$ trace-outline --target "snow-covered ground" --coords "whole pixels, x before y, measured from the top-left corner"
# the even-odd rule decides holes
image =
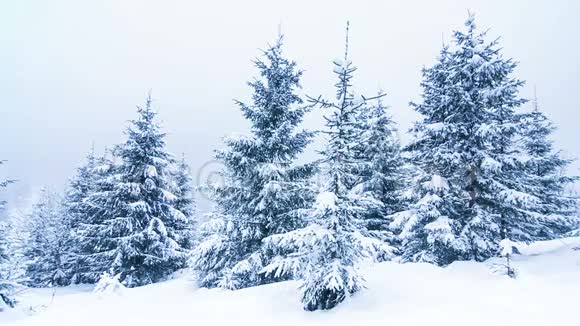
[[[378,264],[367,269],[368,288],[331,311],[315,312],[302,311],[296,282],[287,282],[235,291],[196,289],[186,275],[160,284],[125,290],[121,295],[98,296],[88,286],[57,289],[54,299],[52,289],[29,290],[23,297],[19,308],[0,313],[0,325],[21,326],[164,325],[261,325],[443,325],[447,326],[504,325],[516,326],[525,325],[580,325],[580,250],[572,250],[580,244],[580,237],[537,243],[521,248],[522,254],[514,257],[513,263],[519,274],[517,280],[491,273],[490,263],[458,262],[444,269],[426,264],[398,264],[393,262]]]

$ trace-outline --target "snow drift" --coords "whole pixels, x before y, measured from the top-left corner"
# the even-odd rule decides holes
[[[518,279],[492,273],[490,265],[502,261],[496,258],[484,263],[468,262],[456,262],[445,268],[419,263],[401,264],[390,262],[367,266],[365,274],[368,288],[330,311],[308,312],[302,310],[296,282],[286,282],[235,291],[196,289],[187,274],[167,282],[126,290],[120,295],[103,296],[95,294],[91,286],[58,288],[54,297],[52,289],[32,289],[25,293],[18,308],[0,313],[0,324],[9,326],[124,325],[255,325],[447,325],[515,325],[580,325],[578,306],[580,299],[580,249],[580,238],[568,238],[520,246],[521,255],[513,256],[513,265],[518,271]]]

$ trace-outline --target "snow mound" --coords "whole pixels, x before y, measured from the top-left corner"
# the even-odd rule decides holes
[[[122,295],[125,290],[124,286],[119,280],[120,274],[113,276],[105,272],[101,277],[99,281],[96,285],[93,291],[99,298],[109,297],[112,295]]]

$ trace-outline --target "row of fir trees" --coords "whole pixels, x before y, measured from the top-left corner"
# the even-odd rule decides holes
[[[103,277],[114,276],[128,287],[140,286],[164,280],[172,273],[187,266],[188,257],[195,244],[195,208],[189,168],[184,160],[178,160],[166,151],[164,134],[155,120],[156,115],[149,97],[144,107],[137,109],[138,119],[132,120],[126,131],[126,141],[100,157],[92,151],[70,181],[64,194],[60,195],[47,190],[42,190],[37,201],[26,215],[14,217],[0,227],[0,294],[4,303],[11,307],[15,304],[14,293],[23,286],[36,287],[50,287],[81,283],[96,283]],[[10,182],[2,182],[0,186],[5,187]]]
[[[518,95],[524,83],[512,76],[517,62],[503,57],[497,41],[488,42],[469,16],[464,30],[453,33],[453,43],[443,47],[435,64],[423,70],[422,99],[411,106],[423,117],[410,129],[411,141],[403,146],[398,140],[396,127],[383,101],[384,93],[366,97],[354,92],[353,80],[356,70],[348,54],[348,24],[345,56],[334,61],[335,96],[329,99],[320,96],[303,98],[299,95],[302,71],[282,54],[282,36],[254,62],[260,76],[248,84],[253,90],[252,103],[236,102],[244,117],[251,123],[250,135],[225,139],[226,148],[216,152],[216,159],[223,164],[223,184],[207,186],[215,207],[204,223],[197,223],[188,166],[165,151],[164,135],[155,120],[150,98],[127,130],[127,141],[100,158],[91,153],[62,198],[46,192],[26,217],[24,234],[5,224],[0,230],[0,296],[9,305],[16,303],[12,294],[22,286],[60,286],[76,283],[95,283],[104,275],[116,276],[126,287],[138,286],[161,281],[177,270],[190,265],[200,287],[238,289],[291,279],[300,281],[301,297],[305,310],[330,309],[365,286],[359,267],[364,260],[384,261],[396,258],[403,262],[426,262],[444,266],[459,260],[481,261],[512,252],[505,244],[557,238],[578,227],[577,199],[565,189],[577,179],[563,174],[570,161],[554,149],[550,137],[555,128],[535,104],[531,112],[520,109],[527,101]],[[300,128],[307,112],[322,109],[327,126],[320,132],[326,140],[318,161],[298,165],[297,160],[318,133]]]

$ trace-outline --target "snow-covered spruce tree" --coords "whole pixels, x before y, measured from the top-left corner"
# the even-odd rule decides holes
[[[451,61],[449,49],[445,46],[440,54],[438,61],[433,67],[423,70],[423,103],[419,105],[414,104],[416,111],[423,115],[423,119],[414,125],[411,131],[413,138],[405,150],[410,162],[416,167],[411,187],[406,195],[410,202],[409,209],[395,214],[392,227],[398,231],[401,244],[402,261],[426,262],[445,265],[460,258],[461,247],[455,240],[461,229],[460,219],[466,212],[468,204],[468,197],[461,187],[461,178],[457,171],[463,167],[461,148],[468,148],[463,143],[467,137],[458,126],[464,124],[456,114],[454,121],[448,118],[454,114],[455,107],[447,103],[453,88],[449,80]],[[447,180],[457,180],[454,184]]]
[[[190,241],[187,236],[191,222],[184,213],[175,208],[176,197],[171,191],[169,166],[175,161],[165,150],[165,135],[155,121],[156,114],[151,107],[152,101],[148,96],[145,107],[137,108],[138,118],[132,121],[126,132],[127,138],[126,142],[116,147],[114,151],[118,160],[96,183],[96,188],[86,201],[91,207],[88,220],[81,224],[82,263],[89,269],[86,275],[95,282],[104,272],[109,272],[113,275],[121,274],[120,279],[126,286],[131,287],[143,285],[160,281],[176,270],[185,267]]]
[[[392,249],[375,238],[365,237],[356,220],[370,207],[366,203],[373,200],[365,192],[352,192],[359,180],[359,173],[365,162],[357,159],[355,148],[361,140],[354,120],[358,115],[358,110],[367,104],[363,97],[354,98],[351,88],[351,80],[356,69],[351,63],[346,54],[344,60],[336,60],[334,71],[340,80],[336,83],[337,93],[337,100],[332,102],[317,98],[313,102],[332,112],[326,115],[328,141],[322,153],[324,162],[327,166],[326,176],[327,182],[322,192],[318,195],[316,205],[307,212],[308,225],[300,229],[268,237],[264,241],[267,246],[288,254],[276,258],[265,270],[269,273],[277,276],[291,274],[301,281],[302,300],[305,310],[331,309],[351,295],[363,288],[364,280],[358,270],[360,261],[366,257],[373,257],[379,249],[384,256]]]
[[[96,170],[98,158],[95,155],[93,147],[81,166],[77,168],[76,173],[69,181],[63,200],[63,210],[64,218],[66,219],[71,231],[71,235],[69,245],[71,258],[71,262],[66,273],[70,278],[72,283],[83,283],[90,281],[82,278],[82,271],[81,262],[79,258],[81,247],[79,241],[80,224],[88,220],[88,216],[90,208],[86,200],[94,189],[97,176],[99,175]]]
[[[172,168],[171,174],[172,180],[172,191],[176,197],[173,205],[173,207],[183,213],[187,219],[187,223],[183,224],[181,220],[176,220],[165,226],[171,229],[177,229],[183,231],[175,235],[180,237],[176,241],[186,248],[194,248],[197,237],[197,221],[198,215],[196,204],[194,197],[194,189],[189,165],[187,164],[184,155],[179,162],[176,162]]]
[[[255,61],[261,77],[249,83],[254,92],[252,105],[237,102],[243,114],[252,123],[250,136],[232,137],[226,139],[227,148],[217,152],[216,159],[224,165],[223,174],[225,184],[214,187],[211,193],[216,206],[209,222],[202,227],[202,241],[195,251],[191,263],[197,273],[200,286],[237,289],[276,281],[262,274],[263,267],[267,265],[275,253],[263,249],[262,239],[275,234],[291,231],[304,225],[297,212],[311,205],[314,197],[310,181],[313,171],[313,165],[298,165],[294,162],[312,140],[313,132],[297,130],[309,108],[296,93],[302,72],[296,69],[296,63],[285,58],[282,53],[282,36],[275,44],[263,52],[263,58]]]
[[[390,230],[389,225],[393,214],[402,211],[407,207],[402,195],[405,186],[406,174],[405,163],[401,155],[401,148],[397,134],[397,130],[387,108],[379,97],[376,104],[364,108],[358,119],[362,124],[362,131],[358,158],[362,160],[364,165],[361,174],[361,190],[369,193],[379,204],[375,209],[371,209],[363,215],[363,224],[372,235],[390,243],[395,241],[394,236]]]
[[[34,205],[26,220],[25,229],[27,233],[27,239],[24,250],[24,254],[29,262],[26,269],[27,285],[34,287],[43,287],[64,286],[70,284],[70,275],[67,275],[67,271],[70,270],[70,264],[73,263],[70,251],[70,241],[71,233],[70,226],[62,209],[61,199],[55,194],[45,189],[41,189],[38,201]]]
[[[556,128],[553,124],[539,108],[536,97],[533,102],[535,108],[527,116],[525,127],[522,139],[524,148],[528,155],[526,165],[529,175],[534,186],[534,195],[539,198],[540,202],[537,213],[544,215],[539,225],[534,226],[535,231],[528,235],[527,240],[539,240],[552,239],[571,231],[580,226],[580,221],[578,217],[578,198],[566,192],[568,187],[576,181],[578,177],[565,175],[566,169],[573,160],[563,158],[561,152],[555,150],[553,142],[550,138]]]
[[[104,269],[110,268],[106,260],[95,260],[93,258],[95,239],[87,239],[87,230],[90,229],[90,225],[100,223],[104,221],[105,216],[97,215],[102,206],[95,206],[91,201],[91,196],[111,190],[115,171],[112,153],[106,149],[104,155],[96,156],[92,153],[88,155],[86,163],[78,169],[77,174],[70,182],[66,195],[64,205],[66,213],[71,222],[73,241],[71,252],[74,256],[74,263],[70,269],[71,281],[75,283],[97,283]],[[99,261],[102,265],[96,264]]]
[[[519,149],[516,142],[519,132],[524,129],[524,115],[517,109],[527,101],[519,97],[518,92],[524,82],[512,77],[513,72],[517,65],[512,59],[506,59],[501,56],[497,41],[485,42],[485,33],[477,33],[474,18],[470,16],[466,23],[467,32],[455,32],[456,49],[452,56],[454,63],[451,80],[457,87],[451,95],[458,100],[460,105],[473,113],[471,120],[464,127],[471,139],[470,149],[465,156],[467,168],[463,173],[465,188],[469,195],[469,213],[461,231],[460,240],[464,245],[465,259],[481,261],[501,253],[501,240],[522,241],[530,241],[539,228],[549,217],[538,214],[540,198],[534,196],[536,188],[527,172],[524,162],[525,153]]]
[[[485,33],[477,33],[473,15],[466,22],[467,32],[454,32],[454,43],[452,47],[444,48],[438,62],[431,68],[423,70],[423,102],[413,107],[425,117],[413,128],[414,140],[408,147],[412,159],[419,169],[412,197],[416,200],[409,211],[398,214],[394,226],[401,230],[404,261],[425,261],[443,265],[462,259],[484,260],[499,253],[501,239],[521,240],[527,238],[541,222],[542,217],[534,213],[537,208],[538,199],[532,195],[533,189],[521,158],[522,154],[515,145],[516,132],[522,129],[521,116],[515,110],[526,101],[518,97],[518,91],[524,82],[510,77],[517,64],[510,59],[504,59],[499,52],[497,41],[485,42]]]
[[[21,289],[21,283],[24,279],[24,270],[21,269],[19,264],[14,264],[14,258],[16,254],[13,247],[10,242],[11,238],[9,235],[9,224],[0,222],[0,313],[3,305],[7,305],[9,307],[14,307],[17,302],[15,294],[20,287]],[[4,188],[14,181],[11,180],[0,180],[0,190]],[[5,202],[0,200],[0,211],[4,209]],[[0,161],[0,165],[5,162]]]
[[[88,213],[88,206],[84,201],[92,191],[94,187],[96,173],[95,170],[98,158],[95,156],[94,149],[92,149],[81,166],[77,168],[76,173],[69,181],[68,187],[65,191],[65,195],[63,201],[64,211],[70,219],[73,225],[77,225],[88,218],[86,216]]]

